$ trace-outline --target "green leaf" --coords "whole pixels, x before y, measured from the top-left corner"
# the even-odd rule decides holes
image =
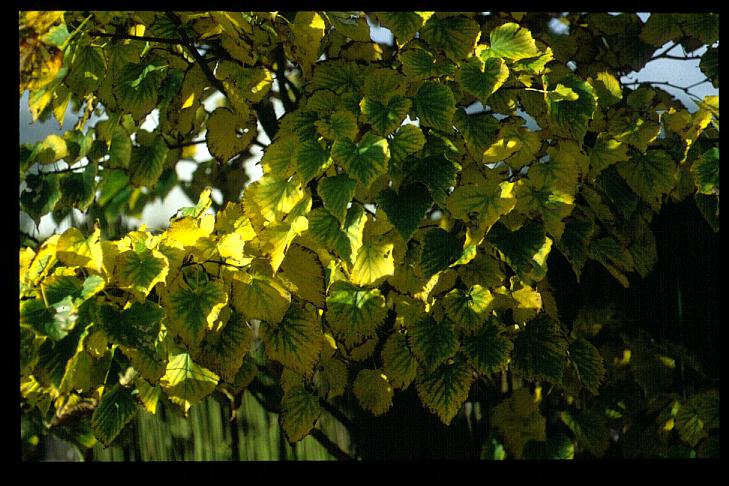
[[[142,63],[128,63],[123,66],[114,89],[114,96],[119,106],[132,115],[135,120],[142,120],[156,106],[160,87],[165,76],[163,72],[167,66]]]
[[[530,441],[544,441],[546,437],[546,421],[539,408],[539,401],[535,400],[527,387],[515,389],[512,396],[504,400],[493,408],[490,421],[501,431],[507,449],[517,460],[522,458],[525,446]]]
[[[457,324],[457,326],[472,334],[480,329],[490,309],[493,298],[490,291],[480,285],[476,285],[467,290],[454,289],[447,294],[444,299],[444,305],[447,316]]]
[[[507,264],[513,269],[522,280],[534,279],[536,282],[546,275],[546,261],[552,245],[552,240],[546,236],[544,229],[538,222],[531,222],[513,232],[500,223],[493,225],[486,239],[495,246],[503,255]]]
[[[202,280],[192,284],[184,283],[169,293],[166,298],[168,302],[167,308],[167,327],[173,333],[180,336],[185,344],[191,348],[197,347],[200,343],[208,326],[213,327],[222,309],[228,302],[228,296],[222,283],[217,281],[206,281]]]
[[[443,319],[437,322],[431,315],[427,314],[408,328],[409,345],[420,364],[425,369],[431,369],[437,366],[453,356],[457,352],[459,345],[459,341],[455,329],[454,323],[448,319]]]
[[[25,179],[26,187],[27,190],[21,193],[19,198],[22,210],[32,218],[36,225],[39,225],[42,217],[52,211],[56,204],[61,199],[61,194],[58,181],[59,177],[53,174],[40,175],[28,174]]]
[[[590,160],[590,169],[589,178],[594,179],[606,168],[618,162],[629,160],[628,145],[616,140],[606,133],[600,133],[597,137],[595,144],[592,148],[588,149]]]
[[[402,46],[412,39],[422,26],[425,21],[431,16],[431,12],[374,12],[379,20],[381,25],[391,30],[398,45]]]
[[[321,89],[327,89],[341,95],[346,92],[357,92],[363,84],[363,79],[358,65],[354,63],[341,60],[334,60],[317,63],[315,64],[313,77],[309,85],[312,92]]]
[[[329,153],[318,141],[304,141],[297,146],[295,156],[297,173],[300,178],[302,183],[305,184],[318,175],[330,165]]]
[[[317,374],[315,377],[315,382],[319,388],[319,395],[326,400],[338,397],[343,395],[348,385],[348,369],[347,364],[338,358],[333,357],[331,358],[322,358],[318,366]]]
[[[428,231],[424,236],[422,253],[420,261],[420,265],[423,271],[423,276],[427,279],[436,273],[447,268],[458,259],[462,252],[463,248],[463,239],[440,228],[435,228]]]
[[[352,388],[354,394],[361,406],[376,416],[382,415],[388,411],[392,406],[393,389],[382,369],[373,370],[369,369],[362,369],[358,373],[353,383]]]
[[[469,364],[473,366],[480,375],[487,376],[499,370],[504,369],[507,363],[513,347],[513,343],[503,334],[497,325],[487,325],[478,333],[472,336],[468,336],[464,337],[463,346],[463,351]]]
[[[593,117],[597,103],[593,88],[590,84],[574,75],[568,75],[559,81],[557,88],[561,86],[564,94],[568,89],[579,97],[573,101],[567,93],[564,98],[557,101],[548,95],[546,100],[548,113],[550,117],[552,127],[556,134],[576,139],[580,147],[587,131],[588,123]]]
[[[610,444],[610,435],[603,417],[590,410],[585,410],[573,414],[566,410],[560,413],[561,420],[567,425],[574,434],[578,444],[582,446],[586,449],[594,456],[598,458],[602,457]]]
[[[393,250],[394,244],[382,238],[373,240],[364,241],[357,254],[355,262],[352,268],[350,280],[356,285],[361,286],[368,286],[376,284],[386,277],[394,275],[394,265]]]
[[[348,174],[352,176],[368,188],[375,179],[387,171],[387,163],[389,159],[389,148],[386,140],[368,131],[357,144],[347,139],[336,140],[332,146],[331,155],[335,162],[342,165],[346,169]]]
[[[392,161],[400,161],[405,160],[407,156],[416,152],[424,146],[425,142],[425,138],[420,128],[410,124],[406,124],[401,126],[392,137],[388,139],[388,143]]]
[[[446,207],[454,218],[469,221],[471,213],[476,215],[480,224],[486,231],[497,222],[500,217],[510,212],[516,205],[517,200],[514,193],[514,183],[502,181],[495,177],[480,179],[478,184],[465,184],[458,186],[448,198]]]
[[[298,137],[294,134],[287,133],[276,138],[265,150],[260,163],[265,175],[271,174],[281,177],[290,175],[290,169],[294,167],[295,153],[297,147],[299,143]]]
[[[168,259],[160,252],[156,250],[146,249],[140,252],[129,250],[118,254],[115,258],[115,266],[119,287],[128,290],[132,293],[141,301],[148,295],[157,283],[165,282],[168,274],[169,266]]]
[[[693,196],[698,209],[714,232],[718,232],[720,227],[719,208],[719,196],[709,196],[697,193]]]
[[[132,394],[132,390],[117,384],[103,395],[91,418],[91,424],[94,435],[98,440],[108,447],[121,432],[128,423],[133,419],[137,412],[137,404]]]
[[[346,282],[335,282],[330,288],[326,300],[327,310],[324,315],[327,323],[337,335],[348,345],[359,343],[365,338],[374,336],[377,328],[383,323],[387,315],[387,311],[384,298],[378,289],[362,289]]]
[[[709,47],[706,52],[702,55],[699,67],[702,73],[704,73],[711,81],[714,88],[719,89],[719,46],[714,47]]]
[[[20,306],[20,324],[31,328],[39,335],[48,337],[55,341],[59,341],[68,335],[68,334],[75,326],[75,322],[64,315],[70,308],[70,298],[66,298],[69,300],[62,300],[48,307],[40,300],[35,299],[21,301]]]
[[[326,138],[330,140],[336,140],[342,138],[346,138],[352,141],[356,136],[359,129],[355,114],[348,110],[343,111],[336,111],[327,119],[318,120],[315,124],[319,132]]]
[[[438,416],[444,424],[449,425],[453,419],[457,415],[466,399],[474,378],[470,367],[462,361],[457,361],[451,364],[445,363],[419,377],[416,381],[416,390],[421,401],[430,411]]]
[[[311,66],[315,63],[319,56],[319,52],[320,44],[326,32],[326,25],[323,18],[316,12],[310,11],[297,12],[291,25],[291,30],[294,36],[295,44],[300,47],[297,50],[297,57],[299,58],[305,79],[308,78],[311,72]]]
[[[372,125],[376,132],[382,135],[387,135],[399,127],[411,108],[411,100],[395,94],[386,105],[379,101],[364,97],[360,103],[360,107],[363,121]]]
[[[702,156],[695,161],[691,167],[692,172],[698,193],[708,195],[719,194],[719,147],[714,147],[705,152]]]
[[[657,48],[661,47],[667,42],[677,37],[682,35],[680,24],[674,13],[673,14],[658,12],[653,12],[642,27],[639,37],[644,42],[648,43]]]
[[[417,79],[422,79],[445,75],[454,75],[456,72],[456,66],[441,58],[438,58],[428,51],[418,48],[414,49],[405,49],[400,55],[403,73],[410,78]]]
[[[548,437],[546,441],[536,441],[532,440],[523,445],[523,458],[530,460],[567,460],[574,459],[574,444],[564,433],[557,433]]]
[[[245,195],[252,202],[256,205],[259,212],[266,220],[271,222],[283,220],[285,215],[291,212],[296,206],[300,202],[304,199],[305,194],[301,183],[295,178],[288,179],[275,176],[269,176],[261,179],[250,185],[247,189]]]
[[[704,438],[708,436],[708,430],[719,429],[720,405],[720,398],[719,393],[715,390],[710,390],[692,396],[681,407],[677,413],[675,418],[677,430],[681,439],[692,447],[694,447]]]
[[[536,57],[539,53],[534,40],[529,30],[513,22],[509,22],[491,30],[489,36],[491,44],[490,47],[490,54],[499,57],[508,59],[515,61],[527,58]]]
[[[355,41],[364,42],[371,42],[370,30],[365,16],[360,12],[338,12],[326,11],[325,15],[328,21],[333,25],[335,29],[340,31],[344,35]]]
[[[414,99],[414,108],[422,126],[429,126],[445,132],[450,133],[452,129],[452,119],[455,112],[455,97],[449,87],[436,81],[425,81],[419,89]]]
[[[466,143],[466,147],[471,156],[479,162],[483,157],[483,153],[496,141],[496,134],[499,128],[499,122],[494,116],[488,113],[483,113],[472,115],[466,113],[465,109],[461,108],[456,111],[454,117],[454,124],[457,129],[462,135]]]
[[[268,277],[261,275],[247,275],[240,273],[236,273],[232,284],[231,299],[230,303],[233,308],[249,320],[258,319],[272,323],[276,323],[281,321],[291,302],[291,295],[280,283]]]
[[[114,305],[104,304],[99,307],[98,317],[100,325],[111,342],[137,349],[153,354],[155,350],[155,345],[161,329],[161,322],[165,314],[164,308],[152,302],[146,301],[142,303],[134,302],[128,309],[120,310]]]
[[[132,149],[133,151],[132,142],[129,136],[122,127],[116,127],[112,133],[109,148],[109,159],[105,165],[105,166],[110,168],[117,167],[127,168],[131,159]]]
[[[222,107],[217,107],[207,120],[207,125],[206,140],[209,151],[219,162],[224,163],[245,150],[250,144],[255,134],[254,127],[250,126],[250,121],[245,113],[241,115],[228,108]]]
[[[606,371],[603,359],[599,352],[591,342],[581,338],[572,342],[569,347],[569,352],[570,358],[574,365],[578,376],[580,380],[587,390],[594,395],[598,395],[600,386],[605,378]]]
[[[104,56],[104,51],[100,48],[87,45],[78,44],[74,54],[70,69],[64,81],[68,86],[79,98],[83,98],[86,94],[97,89],[106,75],[106,64]]]
[[[61,198],[56,205],[55,210],[74,207],[84,212],[93,203],[95,194],[96,186],[95,177],[96,179],[97,165],[90,162],[85,168],[83,173],[73,173],[61,174],[58,179],[61,194]]]
[[[347,211],[347,215],[341,229],[338,219],[324,208],[317,208],[309,214],[309,232],[318,243],[329,249],[335,250],[343,260],[353,265],[357,252],[362,244],[362,234],[367,218],[362,206],[354,203]]]
[[[675,174],[677,168],[671,156],[663,150],[649,150],[645,155],[634,153],[630,160],[620,162],[616,165],[618,172],[625,180],[630,188],[656,211],[660,208],[663,195],[667,194],[676,184]]]
[[[275,360],[298,373],[308,376],[312,374],[314,366],[319,356],[322,342],[322,332],[320,320],[313,309],[295,304],[290,306],[283,318],[278,324],[271,324],[265,328],[264,342],[267,355],[269,359]]]
[[[395,332],[388,338],[383,347],[381,354],[383,366],[383,370],[393,387],[405,389],[411,384],[416,377],[418,368],[417,360],[410,348],[407,341],[407,336],[399,332]]]
[[[133,147],[129,164],[129,171],[132,183],[136,186],[146,186],[151,188],[155,186],[164,169],[164,165],[168,154],[168,149],[164,140],[161,135],[157,135],[149,146],[137,146]]]
[[[556,87],[546,93],[547,96],[552,102],[557,103],[563,101],[575,101],[579,99],[579,95],[575,91],[568,87],[567,87],[560,83],[558,83]]]
[[[543,313],[533,320],[527,323],[525,327],[515,338],[512,359],[514,368],[528,380],[545,380],[555,383],[561,383],[566,361],[567,344],[558,324]]]
[[[336,175],[323,178],[318,182],[317,191],[326,209],[341,222],[344,222],[348,205],[351,201],[355,193],[356,181],[350,178],[345,174]]]
[[[292,443],[299,441],[308,435],[315,425],[321,413],[321,408],[318,396],[307,389],[302,385],[297,385],[290,388],[285,392],[281,402],[281,409],[280,420],[281,426],[289,442]]]
[[[619,102],[622,98],[622,88],[617,78],[607,71],[603,71],[598,73],[594,82],[593,83],[594,89],[601,107],[608,108]]]
[[[294,244],[288,250],[277,275],[281,275],[288,281],[296,286],[296,294],[301,298],[313,304],[319,308],[324,308],[324,295],[325,291],[324,276],[324,269],[316,253],[302,246]]]
[[[182,405],[186,414],[192,405],[198,402],[208,395],[213,392],[219,381],[218,375],[194,362],[188,353],[175,351],[170,354],[165,373],[160,380],[160,384],[164,392],[176,403]]]
[[[418,182],[425,184],[430,191],[432,197],[436,204],[444,206],[452,187],[457,186],[457,175],[461,168],[460,164],[452,161],[442,155],[434,155],[418,159],[406,167],[407,173],[402,184],[407,184]]]
[[[433,202],[427,187],[420,182],[416,182],[399,187],[399,191],[395,191],[391,189],[386,189],[379,194],[377,201],[379,205],[385,212],[391,224],[395,227],[402,237],[404,241],[408,241],[412,236],[419,226],[428,209],[430,208]]]
[[[503,85],[509,76],[509,70],[502,58],[490,58],[484,61],[477,57],[474,57],[462,65],[457,75],[458,80],[466,91],[475,96],[482,102],[485,103],[491,95]]]
[[[208,335],[203,343],[198,359],[201,364],[217,374],[226,382],[233,383],[237,373],[243,363],[244,357],[250,349],[253,336],[252,330],[240,314],[233,312],[223,328],[212,335]]]
[[[443,18],[435,15],[432,15],[422,28],[420,33],[422,38],[431,46],[442,50],[448,58],[454,61],[459,61],[465,58],[471,51],[475,45],[480,33],[480,28],[478,23],[473,20],[461,15],[456,15]]]
[[[587,248],[588,248],[590,240],[596,229],[593,219],[571,217],[566,219],[565,226],[562,237],[558,243],[558,248],[569,262],[579,282],[581,272],[589,257]]]

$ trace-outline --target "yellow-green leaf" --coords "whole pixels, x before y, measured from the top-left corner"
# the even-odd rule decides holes
[[[376,416],[386,413],[392,406],[393,389],[382,369],[363,369],[359,371],[353,383],[353,392],[361,406]]]

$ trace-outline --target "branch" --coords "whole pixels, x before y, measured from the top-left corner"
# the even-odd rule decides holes
[[[176,144],[167,144],[168,149],[174,150],[175,149],[183,148],[189,146],[206,143],[206,139],[200,139],[202,140],[197,140],[193,141],[183,142]]]
[[[675,85],[669,82],[663,81],[636,81],[628,83],[623,83],[624,86],[639,85],[662,85],[666,86],[683,91],[688,95],[700,101],[700,98],[694,94],[689,91],[691,87],[692,88],[709,80],[705,78],[705,80],[686,87]]]
[[[205,76],[211,84],[227,98],[229,97],[224,86],[220,80],[216,78],[205,60],[195,47],[193,42],[189,39],[182,26],[180,18],[173,12],[169,11],[165,12],[165,14],[175,25],[184,45],[196,61],[201,68]]]
[[[152,42],[163,43],[177,45],[182,45],[182,42],[179,40],[154,37],[144,36],[138,36],[126,34],[120,34],[100,32],[89,32],[89,36],[100,37],[108,37],[114,39],[126,39],[139,41]]]

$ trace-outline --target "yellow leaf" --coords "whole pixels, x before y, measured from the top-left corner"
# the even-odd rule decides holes
[[[64,264],[68,266],[80,266],[91,269],[97,272],[101,272],[103,261],[103,254],[100,239],[100,228],[96,225],[93,233],[87,238],[76,228],[69,228],[60,236],[56,250],[56,254],[59,260]]]
[[[324,36],[325,28],[324,19],[317,12],[309,11],[302,11],[297,13],[294,19],[292,27],[296,45],[301,51],[299,56],[302,62],[302,68],[305,79],[310,77],[312,66],[319,56],[319,50],[321,41]]]

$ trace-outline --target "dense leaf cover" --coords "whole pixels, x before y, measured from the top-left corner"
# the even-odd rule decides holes
[[[649,223],[665,202],[694,198],[706,221],[719,232],[719,97],[698,98],[693,112],[657,84],[623,84],[623,75],[641,69],[669,41],[689,52],[709,44],[699,67],[718,88],[718,14],[654,14],[644,23],[637,15],[403,12],[23,12],[20,16],[20,93],[27,91],[33,120],[62,119],[70,103],[85,113],[74,130],[20,147],[21,209],[37,222],[49,213],[59,222],[74,208],[85,212],[93,223],[20,246],[20,386],[23,412],[51,429],[60,427],[79,444],[112,443],[136,413],[155,413],[160,403],[184,412],[212,392],[235,397],[257,379],[280,389],[280,421],[289,441],[298,441],[316,429],[320,415],[349,395],[374,416],[386,415],[398,393],[413,386],[424,408],[448,425],[462,412],[472,387],[484,386],[499,396],[483,456],[499,441],[508,457],[569,458],[579,454],[601,457],[610,446],[629,456],[718,455],[718,389],[702,383],[682,395],[671,384],[677,361],[692,363],[680,347],[665,349],[606,312],[584,309],[573,322],[562,322],[549,282],[548,255],[559,251],[579,277],[590,259],[601,265],[623,285],[652,271],[657,245]],[[180,210],[160,232],[142,227],[121,235],[115,227],[121,215],[133,216],[178,185],[198,204]],[[191,181],[178,181],[175,167],[204,142],[213,158],[199,163]],[[270,139],[260,163],[264,176],[251,184],[242,167],[261,134]],[[391,46],[371,41],[368,21],[389,29],[395,37]],[[160,123],[150,131],[140,126],[150,114]],[[106,115],[92,127],[85,126],[93,113]]]

